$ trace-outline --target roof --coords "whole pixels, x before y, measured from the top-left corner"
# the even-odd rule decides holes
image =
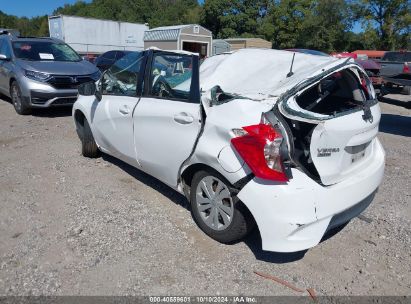
[[[144,37],[144,41],[177,41],[182,29],[197,26],[209,32],[211,37],[211,32],[203,27],[197,24],[183,24],[185,25],[180,25],[166,26],[154,28],[149,30],[145,31]]]
[[[265,98],[270,95],[278,96],[301,81],[310,77],[317,75],[332,66],[347,62],[347,59],[339,59],[328,56],[319,56],[301,53],[293,53],[288,51],[268,49],[247,48],[249,49],[242,49],[229,53],[209,57],[200,65],[200,73],[201,87],[205,92],[218,84],[225,92],[234,93],[247,97],[260,99]],[[290,70],[290,65],[295,55],[293,69],[294,74],[290,77],[287,76]]]
[[[218,43],[229,45],[229,43],[223,39],[214,39],[213,42],[213,44],[220,44]]]
[[[147,27],[148,27],[148,23],[139,23],[123,21],[107,19],[96,18],[90,17],[77,16],[73,15],[68,15],[60,14],[58,15],[54,15],[48,16],[48,19],[57,19],[63,17],[75,18],[82,19],[90,20],[105,21],[120,23],[130,24],[139,25],[143,25]]]
[[[364,54],[370,57],[382,57],[385,53],[387,51],[375,50],[357,50],[352,52],[352,53],[359,54]]]
[[[196,24],[185,24],[183,25],[177,25],[169,26],[165,26],[154,28],[148,31],[166,30],[178,30],[189,27],[194,26],[196,26]]]
[[[261,38],[227,38],[229,39],[224,39],[224,40],[229,42],[232,41],[232,42],[239,41],[261,41],[270,42],[266,40]]]

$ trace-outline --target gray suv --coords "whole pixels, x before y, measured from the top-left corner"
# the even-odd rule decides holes
[[[94,65],[87,61],[84,61],[70,46],[59,40],[52,38],[30,38],[16,37],[6,32],[0,33],[0,92],[7,96],[11,97],[15,109],[18,114],[30,114],[32,108],[44,108],[52,106],[60,106],[71,105],[76,101],[78,93],[77,87],[83,83],[98,80],[101,73]]]

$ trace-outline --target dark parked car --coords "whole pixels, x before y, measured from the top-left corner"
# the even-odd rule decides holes
[[[402,88],[405,94],[411,94],[411,51],[396,51],[394,52],[386,52],[381,61],[381,69],[380,74],[382,75],[385,94],[389,92],[396,87],[398,88]]]
[[[127,54],[131,53],[131,51],[112,50],[104,53],[95,59],[95,65],[101,70],[99,71],[104,71],[110,68],[114,63],[115,62],[123,57]]]

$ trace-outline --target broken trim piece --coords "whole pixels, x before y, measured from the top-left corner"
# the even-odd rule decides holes
[[[363,72],[364,77],[368,77],[361,67],[354,63],[349,62],[349,58],[341,64],[336,66],[335,67],[303,81],[287,91],[285,93],[281,94],[277,102],[280,112],[288,118],[292,119],[297,118],[302,121],[310,123],[316,123],[338,117],[343,116],[363,110],[366,116],[367,109],[379,102],[377,99],[366,100],[362,108],[356,108],[338,113],[334,115],[327,115],[311,112],[301,108],[297,105],[295,99],[298,93],[306,89],[320,81],[324,78],[334,73],[350,67],[353,67]],[[293,104],[297,109],[293,108],[288,102],[293,98]]]

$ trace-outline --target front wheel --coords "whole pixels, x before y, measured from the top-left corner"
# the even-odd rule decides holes
[[[194,175],[192,182],[190,194],[191,211],[194,219],[199,227],[208,235],[212,238],[222,243],[232,243],[242,239],[254,228],[254,221],[249,211],[233,193],[229,184],[224,177],[217,173],[205,171],[200,171]]]
[[[82,134],[81,138],[82,146],[82,155],[86,157],[92,158],[96,158],[99,157],[100,153],[97,145],[94,139],[91,129],[87,120],[88,119],[84,119],[83,131]]]
[[[21,115],[27,115],[31,113],[31,108],[30,108],[24,103],[20,88],[17,82],[18,81],[13,81],[10,87],[11,98],[16,112]]]

